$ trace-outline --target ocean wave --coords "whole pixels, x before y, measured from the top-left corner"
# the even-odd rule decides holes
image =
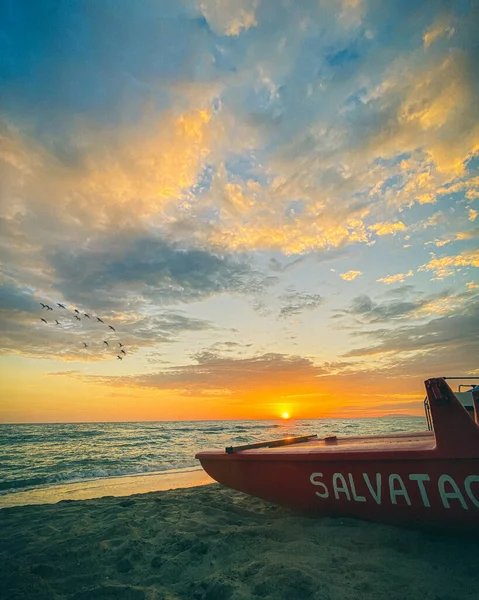
[[[136,468],[133,466],[121,469],[113,469],[97,468],[82,472],[68,473],[63,472],[52,475],[35,476],[28,478],[21,478],[4,481],[0,481],[0,495],[27,490],[35,488],[42,488],[62,484],[77,483],[83,481],[129,476],[150,475],[153,473],[162,473],[174,470],[197,466],[198,462],[195,460],[167,464],[143,465]]]
[[[53,435],[49,432],[44,432],[36,434],[24,434],[8,436],[3,436],[0,440],[0,446],[7,446],[27,444],[43,444],[47,442],[52,443],[60,443],[60,442],[94,438],[103,435],[103,432],[99,431],[74,431],[70,432],[58,432]]]

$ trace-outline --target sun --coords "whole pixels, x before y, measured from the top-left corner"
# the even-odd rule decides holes
[[[281,418],[286,420],[290,418],[290,414],[286,411],[281,414]]]

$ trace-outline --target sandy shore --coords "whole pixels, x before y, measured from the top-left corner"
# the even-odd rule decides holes
[[[20,506],[0,510],[0,584],[5,599],[140,600],[245,600],[249,599],[330,600],[384,599],[389,600],[474,600],[479,594],[479,543],[474,540],[345,519],[317,519],[307,518],[214,484],[188,489],[181,489],[130,496],[61,502],[53,505]]]

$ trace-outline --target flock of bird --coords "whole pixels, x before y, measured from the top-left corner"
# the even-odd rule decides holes
[[[76,308],[72,310],[75,320],[81,321],[83,317],[91,320],[92,317],[87,313],[82,313]],[[123,360],[123,357],[126,356],[126,352],[122,343],[118,341],[118,345],[120,349],[117,355],[117,360]],[[50,305],[40,302],[42,310],[53,311],[53,309]],[[58,309],[68,311],[70,310],[64,304],[56,302]],[[105,325],[105,323],[99,316],[92,316],[96,321]],[[107,340],[103,340],[104,348],[110,348],[110,342]],[[54,325],[60,326],[63,324],[58,319],[54,319]],[[43,323],[48,324],[53,322],[41,317],[40,319]],[[111,331],[116,333],[116,329],[111,325],[106,325]],[[82,342],[84,349],[88,348],[88,344],[86,342]]]

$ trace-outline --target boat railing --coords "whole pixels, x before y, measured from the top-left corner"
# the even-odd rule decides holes
[[[427,425],[429,431],[433,430],[432,418],[431,413],[430,405],[427,395],[424,400],[424,407]]]

